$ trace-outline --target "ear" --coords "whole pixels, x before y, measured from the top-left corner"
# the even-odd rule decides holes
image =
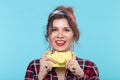
[[[46,39],[49,43],[49,37],[46,37]]]

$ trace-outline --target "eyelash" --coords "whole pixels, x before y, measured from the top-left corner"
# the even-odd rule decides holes
[[[63,30],[69,32],[71,30],[68,29]]]
[[[64,29],[63,31],[67,32],[71,31],[69,29]],[[52,33],[54,31],[57,31],[57,29],[52,29]]]
[[[57,29],[52,29],[52,33],[54,31],[57,31]]]

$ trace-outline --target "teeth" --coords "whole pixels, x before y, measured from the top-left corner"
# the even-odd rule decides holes
[[[61,44],[65,42],[66,41],[56,41],[56,43],[61,43]]]

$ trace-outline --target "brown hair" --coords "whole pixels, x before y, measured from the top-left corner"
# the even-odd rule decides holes
[[[49,15],[48,20],[47,29],[46,40],[52,32],[53,21],[56,19],[66,18],[71,29],[72,29],[73,33],[73,37],[76,42],[79,40],[79,29],[78,31],[76,20],[74,14],[73,15],[74,12],[72,8],[73,7],[69,7],[59,6]],[[51,17],[52,13],[56,10],[62,10],[70,14],[67,15],[57,14],[56,14]],[[71,16],[72,16],[72,17],[71,18]]]

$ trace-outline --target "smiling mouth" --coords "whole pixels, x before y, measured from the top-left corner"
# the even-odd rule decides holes
[[[56,45],[59,46],[64,46],[66,42],[67,41],[62,40],[59,40],[55,41]]]

